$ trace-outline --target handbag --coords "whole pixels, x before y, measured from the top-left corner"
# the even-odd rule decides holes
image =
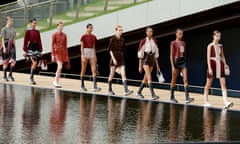
[[[229,76],[230,74],[230,68],[228,67],[224,67],[224,72],[226,76]]]
[[[71,65],[70,62],[64,62],[63,64],[63,68],[67,70],[71,69]]]
[[[161,71],[157,71],[156,77],[157,76],[159,84],[160,83],[164,83],[165,81],[165,79]]]
[[[41,60],[40,64],[41,62],[41,70],[48,70],[48,68],[47,61],[45,60]]]

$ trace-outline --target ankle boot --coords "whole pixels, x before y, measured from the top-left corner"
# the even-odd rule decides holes
[[[108,95],[115,95],[115,94],[112,89],[112,81],[108,81]]]
[[[8,82],[7,73],[7,68],[4,68],[3,71],[4,71],[4,75],[3,80],[6,82]]]
[[[194,101],[194,98],[190,98],[189,95],[188,87],[189,86],[185,87],[184,88],[185,93],[186,103],[190,103]]]
[[[170,88],[170,94],[171,92],[170,101],[174,103],[178,103],[179,102],[175,99],[174,90],[175,92],[175,87],[171,87],[173,88]]]
[[[85,89],[84,81],[84,77],[80,77],[81,83],[81,88],[79,88],[83,91],[87,91],[86,87]]]
[[[30,84],[35,85],[36,83],[34,79],[34,74],[35,70],[33,69],[31,69],[30,74]]]
[[[147,84],[149,85],[149,87],[151,94],[153,100],[155,100],[159,98],[160,97],[156,95],[153,89],[152,83]]]
[[[15,81],[14,77],[12,76],[13,68],[14,67],[10,66],[10,71],[8,77],[8,79],[12,80],[10,81]]]
[[[144,98],[143,94],[142,96],[142,91],[146,85],[145,83],[141,83],[141,84],[138,91],[137,92],[137,96],[141,98]]]
[[[127,82],[127,80],[125,80],[123,81],[124,91],[124,95],[127,95],[125,96],[132,94],[133,92],[133,91],[128,89]]]
[[[97,78],[95,77],[93,77],[93,86],[94,92],[97,92],[101,90],[101,88],[97,87]]]

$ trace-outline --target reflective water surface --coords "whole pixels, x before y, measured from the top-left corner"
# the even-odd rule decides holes
[[[131,143],[148,143],[171,142],[198,142],[221,141],[240,141],[240,112],[236,112],[230,111],[209,109],[197,107],[140,101],[125,99],[120,99],[108,97],[103,97],[95,95],[85,95],[77,93],[65,92],[57,90],[49,90],[27,87],[11,85],[6,85],[0,84],[0,142],[5,144],[12,143],[17,144],[22,143],[26,144],[41,143],[71,144],[86,143],[103,143],[101,144],[116,143],[122,144]]]

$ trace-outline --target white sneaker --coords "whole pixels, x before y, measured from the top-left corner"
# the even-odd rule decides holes
[[[53,83],[54,87],[59,88],[61,88],[61,85],[57,84],[54,80]]]
[[[233,105],[233,102],[227,102],[224,107],[226,109],[231,108],[229,107],[233,107],[234,103]]]
[[[211,104],[210,103],[206,103],[205,102],[204,107],[211,107]]]

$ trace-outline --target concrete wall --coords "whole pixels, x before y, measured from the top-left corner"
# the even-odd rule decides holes
[[[113,35],[115,26],[119,24],[123,26],[125,32],[130,31],[147,26],[147,25],[151,25],[163,22],[184,16],[196,13],[216,7],[238,1],[239,0],[199,0],[201,1],[195,0],[153,0],[153,1],[123,10],[91,19],[85,21],[70,25],[65,27],[64,31],[68,36],[68,47],[79,45],[80,37],[85,32],[87,23],[94,23],[95,33],[99,39]],[[51,48],[51,35],[56,30],[52,30],[47,32],[41,33],[43,46],[44,48],[44,53],[50,52]],[[22,49],[23,38],[17,40],[17,48]],[[18,49],[17,59],[22,59],[22,51]]]

